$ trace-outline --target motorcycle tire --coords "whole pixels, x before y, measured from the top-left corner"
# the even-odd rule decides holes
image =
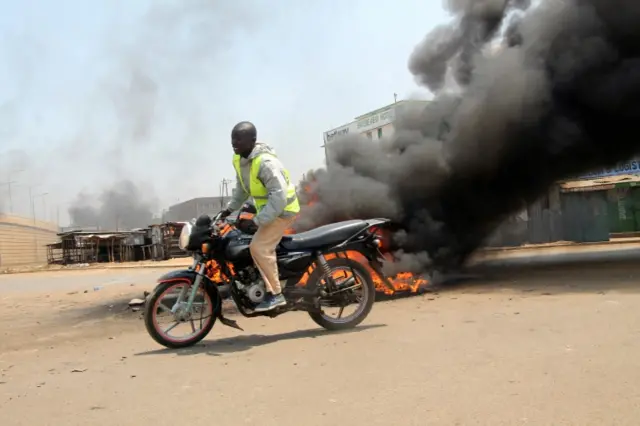
[[[157,343],[170,349],[178,349],[192,346],[196,344],[206,337],[214,326],[221,308],[221,300],[217,292],[206,289],[212,304],[212,315],[211,319],[201,331],[190,339],[179,341],[174,341],[166,339],[155,327],[153,317],[153,310],[158,299],[168,288],[176,285],[176,282],[160,283],[149,296],[145,304],[144,317],[144,321],[147,332]]]
[[[363,286],[366,286],[368,296],[364,308],[361,313],[352,319],[346,322],[334,322],[319,313],[309,312],[311,318],[315,323],[328,330],[335,331],[350,329],[355,327],[361,323],[369,314],[375,301],[375,285],[370,273],[365,266],[355,260],[344,258],[334,258],[327,261],[330,268],[343,267],[353,268],[354,272],[364,278]],[[308,283],[319,283],[323,276],[322,268],[316,267],[309,278]]]

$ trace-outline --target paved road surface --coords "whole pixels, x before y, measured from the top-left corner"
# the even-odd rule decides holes
[[[484,269],[484,277],[435,294],[377,303],[364,325],[349,333],[329,333],[318,329],[303,313],[292,313],[274,320],[239,319],[245,333],[217,326],[203,345],[186,351],[161,350],[145,333],[138,313],[125,312],[119,302],[147,287],[154,272],[107,274],[56,278],[59,292],[40,293],[37,280],[25,285],[31,292],[24,294],[6,290],[20,283],[1,277],[2,299],[0,323],[7,327],[0,352],[0,413],[3,425],[158,425],[191,424],[308,426],[321,425],[637,425],[640,414],[640,294],[636,291],[640,269],[634,259],[595,265]],[[111,283],[99,292],[62,292],[98,283]]]
[[[158,276],[172,269],[177,269],[183,266],[176,266],[168,268],[125,268],[96,270],[94,269],[0,275],[0,294],[22,294],[28,292],[67,291],[92,290],[97,287],[135,283],[147,283],[152,286]],[[503,274],[505,270],[516,268],[517,273],[522,273],[522,268],[540,268],[573,265],[587,263],[602,263],[619,262],[640,264],[640,248],[628,248],[613,244],[609,246],[599,246],[594,250],[589,250],[589,246],[581,247],[581,252],[575,252],[576,247],[566,247],[562,246],[546,249],[524,250],[516,250],[497,255],[505,258],[493,258],[482,262],[480,267],[473,267],[471,272],[477,272],[495,274]],[[525,253],[524,258],[518,253]]]
[[[139,284],[148,283],[151,287],[158,277],[172,269],[155,269],[151,268],[135,269],[124,268],[120,269],[86,270],[45,272],[0,275],[0,294],[14,294],[35,293],[53,291],[68,291],[92,290],[96,287],[101,287],[135,283]]]

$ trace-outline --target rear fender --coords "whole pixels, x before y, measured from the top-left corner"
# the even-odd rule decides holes
[[[369,223],[369,228],[373,227],[374,226],[386,225],[390,223],[391,222],[390,219],[382,218],[373,218],[375,219],[371,219],[367,220],[368,225]]]
[[[376,232],[383,228],[390,223],[390,219],[380,218],[366,220],[368,226],[350,237],[341,243],[331,248],[331,251],[338,251],[350,248],[360,251],[371,260],[379,250],[380,242],[376,245],[372,244],[374,238],[379,240],[380,235]]]

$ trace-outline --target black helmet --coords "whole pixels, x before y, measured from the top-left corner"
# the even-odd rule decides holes
[[[231,135],[232,140],[247,140],[256,141],[257,137],[257,130],[254,124],[248,121],[244,121],[235,125],[232,130]]]

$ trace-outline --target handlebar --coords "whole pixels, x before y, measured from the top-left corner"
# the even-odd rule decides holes
[[[229,220],[229,216],[222,218],[222,214],[224,210],[217,213],[212,219],[211,228],[214,233],[218,233],[221,230],[227,225],[236,226],[237,220],[233,221]],[[238,219],[240,215],[239,212]]]
[[[252,218],[255,214],[248,212],[244,212],[241,210],[237,212],[237,217],[233,220],[229,220],[229,216],[222,218],[223,210],[218,213],[212,218],[211,227],[213,232],[217,232],[225,228],[225,225],[231,225],[229,226],[237,227],[240,221],[248,218],[243,216],[248,214]]]

